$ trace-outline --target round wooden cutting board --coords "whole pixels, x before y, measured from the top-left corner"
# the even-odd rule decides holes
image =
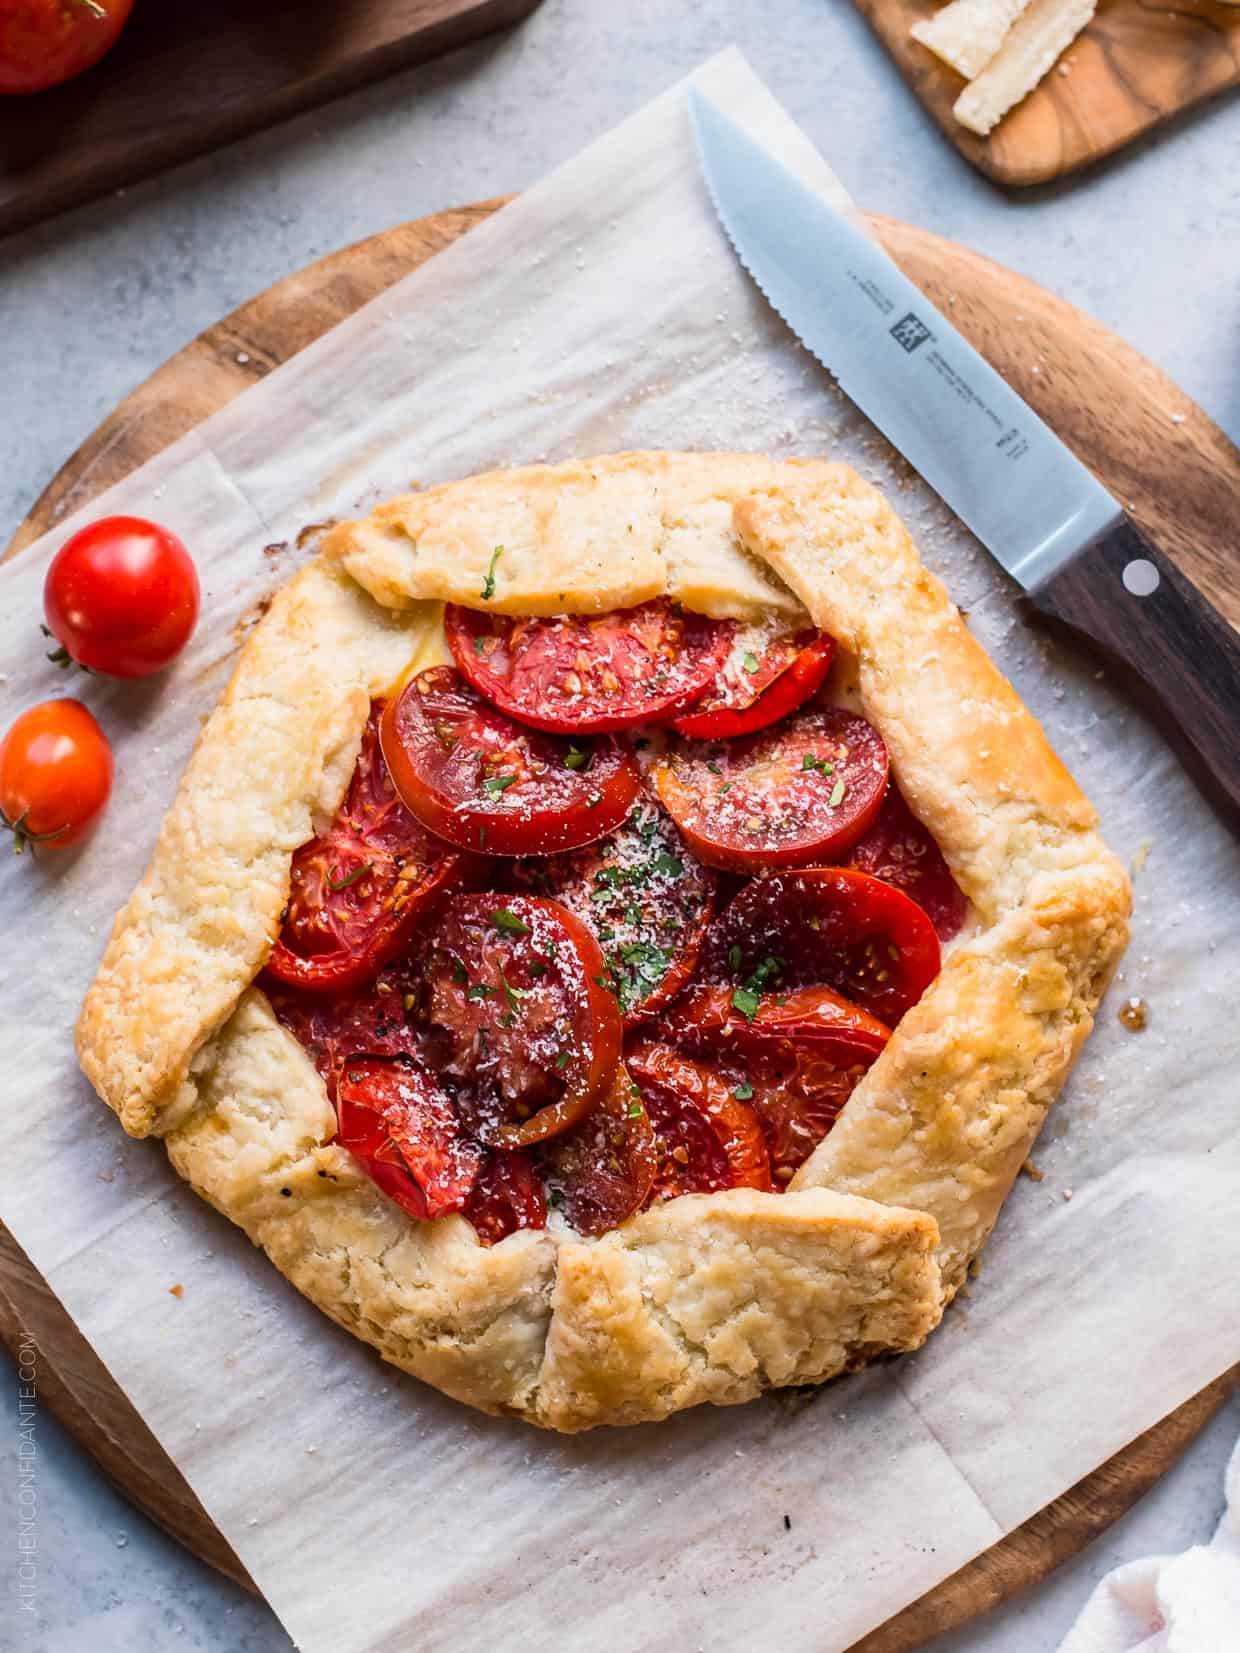
[[[894,258],[1122,500],[1139,522],[1239,625],[1240,581],[1228,560],[1240,506],[1240,455],[1220,430],[1158,370],[1104,328],[1030,282],[954,244],[898,222],[875,218],[873,226]],[[201,335],[129,396],[65,465],[36,504],[5,554],[14,556],[67,514],[76,510],[502,205],[495,201],[433,215],[375,236],[288,277]],[[0,1228],[0,1335],[12,1351],[33,1340],[39,1351],[38,1378],[41,1399],[131,1500],[199,1556],[251,1589],[245,1570],[165,1454],[6,1229]],[[858,1644],[852,1653],[908,1653],[939,1632],[958,1627],[1046,1574],[1121,1516],[1173,1463],[1240,1381],[1238,1365],[1020,1528]]]

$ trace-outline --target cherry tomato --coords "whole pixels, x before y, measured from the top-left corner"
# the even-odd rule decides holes
[[[62,83],[94,65],[114,45],[132,10],[133,0],[5,0],[0,6],[0,94],[31,93]]]
[[[515,718],[538,729],[574,734],[614,731],[674,716],[699,698],[725,663],[735,628],[733,622],[710,620],[661,599],[596,617],[514,618],[450,605],[445,612],[445,631],[459,669],[480,692]]]
[[[193,561],[179,539],[164,528],[140,518],[116,516],[93,523],[68,539],[50,563],[43,592],[47,627],[72,659],[92,670],[124,678],[144,677],[167,666],[180,652],[194,629],[199,609],[199,584]]]
[[[490,1246],[521,1228],[540,1229],[545,1227],[547,1218],[546,1194],[530,1151],[522,1149],[504,1150],[484,1149],[481,1168],[463,1209],[463,1214],[473,1225],[482,1244]]]
[[[652,1193],[653,1200],[673,1198],[685,1193],[705,1193],[733,1187],[748,1187],[771,1192],[772,1184],[769,1159],[760,1122],[750,1106],[734,1095],[733,1088],[707,1065],[692,1059],[667,1045],[642,1041],[626,1053],[626,1065],[647,1109],[654,1132],[657,1166]]]
[[[607,1094],[574,1129],[545,1146],[544,1155],[552,1198],[577,1233],[598,1236],[614,1228],[643,1206],[653,1186],[657,1168],[654,1132],[640,1093],[621,1065]]]
[[[803,705],[827,679],[834,654],[834,641],[828,634],[811,630],[776,635],[758,653],[745,647],[746,635],[741,632],[713,689],[672,725],[683,737],[700,740],[716,740],[737,737],[769,726]]]
[[[293,857],[289,899],[281,932],[266,966],[270,976],[310,992],[342,992],[360,985],[403,950],[443,896],[479,870],[472,858],[452,851],[417,822],[395,793],[379,744],[378,727],[383,703],[375,702],[364,734],[360,756],[345,797],[328,831],[299,848]]]
[[[488,705],[451,667],[422,671],[385,710],[381,726],[381,744],[394,784],[410,811],[431,831],[455,846],[500,855],[536,854],[571,849],[604,836],[625,818],[641,784],[633,756],[610,736],[582,746],[525,729]]]
[[[110,795],[114,769],[110,744],[90,711],[75,699],[55,699],[33,706],[17,718],[0,744],[0,825],[14,833],[14,849],[20,853],[28,843],[61,850],[77,843],[93,828]]]
[[[661,1035],[714,1067],[755,1110],[764,1128],[775,1184],[786,1184],[835,1122],[852,1092],[889,1039],[888,1027],[827,987],[809,987],[762,998],[752,1022],[735,1007],[727,987],[698,984],[660,1022]]]
[[[913,814],[893,780],[877,817],[864,836],[853,845],[846,864],[893,884],[911,897],[930,917],[941,941],[949,940],[959,933],[967,915],[968,901],[954,880],[933,836]]]
[[[452,897],[428,941],[422,965],[422,1013],[428,1028],[430,1066],[449,1081],[466,1128],[490,1147],[520,1148],[559,1134],[580,1120],[611,1087],[620,1053],[621,1019],[616,999],[607,987],[604,962],[596,941],[576,917],[553,901],[528,896],[490,893]]]
[[[565,855],[516,861],[508,878],[513,886],[555,898],[578,916],[598,940],[627,1025],[631,1027],[671,1001],[690,976],[715,905],[716,875],[688,855],[672,822],[653,800],[642,800],[620,827],[601,841]]]
[[[477,1177],[481,1161],[480,1150],[463,1134],[448,1096],[421,1064],[406,1057],[394,1060],[355,1055],[346,1057],[339,1076],[337,1095],[338,1140],[358,1157],[380,1187],[419,1220],[428,1220],[462,1209]]]
[[[672,745],[653,771],[658,794],[692,851],[708,865],[744,872],[779,866],[802,866],[836,858],[864,833],[879,811],[888,779],[888,753],[879,732],[864,719],[837,708],[797,712],[774,728],[727,743]]]
[[[918,1000],[940,969],[940,950],[935,930],[923,910],[895,887],[853,869],[815,868],[771,874],[748,883],[710,926],[698,965],[703,981],[731,986],[733,1006],[747,1019],[756,1017],[768,994],[778,999],[803,986],[830,986],[891,1027]]]

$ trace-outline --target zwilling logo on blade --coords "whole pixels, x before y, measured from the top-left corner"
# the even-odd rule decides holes
[[[891,334],[907,353],[912,353],[932,336],[930,330],[910,311],[904,315],[890,330]]]

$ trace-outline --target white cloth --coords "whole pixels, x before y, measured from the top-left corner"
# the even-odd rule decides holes
[[[1180,1554],[1144,1558],[1119,1567],[1101,1581],[1058,1653],[1240,1653],[1240,1443],[1236,1444],[1225,1477],[1225,1509],[1210,1544],[1197,1545]]]

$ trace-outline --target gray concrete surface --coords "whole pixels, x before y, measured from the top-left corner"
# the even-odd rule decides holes
[[[970,170],[940,138],[846,0],[627,0],[551,0],[521,29],[402,77],[0,244],[0,544],[8,537],[53,471],[121,396],[220,314],[291,270],[350,241],[418,213],[526,186],[721,46],[734,41],[823,149],[861,202],[962,240],[1061,293],[1127,336],[1240,439],[1240,99],[1217,104],[1078,181],[1031,194],[1003,195]],[[12,1574],[0,1645],[27,1653],[160,1653],[165,1649],[274,1653],[291,1645],[268,1612],[184,1555],[117,1497],[45,1414],[37,1422],[40,1540],[37,1612],[19,1611]],[[1218,1519],[1224,1458],[1240,1427],[1237,1400],[1139,1509],[1049,1582],[972,1629],[936,1641],[931,1653],[1051,1653],[1097,1576],[1119,1560],[1200,1540]],[[0,1366],[6,1425],[0,1437],[0,1485],[17,1484],[16,1379]],[[559,1647],[587,1647],[588,1633],[549,1625]]]

